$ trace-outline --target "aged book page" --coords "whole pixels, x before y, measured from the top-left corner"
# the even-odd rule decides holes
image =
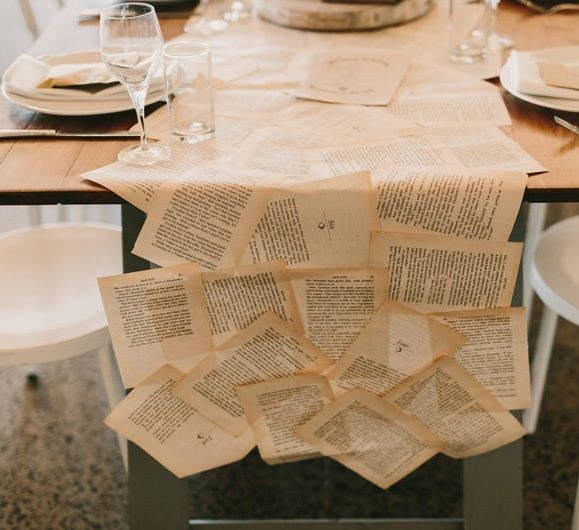
[[[370,232],[378,226],[374,196],[368,171],[294,186],[274,193],[271,197],[264,214],[259,222],[241,263],[252,263],[278,259],[284,259],[289,268],[317,268],[366,267],[370,241]]]
[[[390,102],[402,80],[410,62],[410,58],[407,54],[386,52],[378,50],[357,48],[359,49],[343,49],[339,51],[329,51],[315,55],[305,79],[297,88],[291,91],[293,95],[302,98],[335,103],[366,105],[378,105],[385,106]]]
[[[300,131],[317,131],[332,138],[332,145],[341,144],[358,144],[362,142],[372,142],[396,135],[402,130],[416,128],[416,123],[385,112],[382,108],[373,107],[327,104],[313,102],[301,101],[301,105],[293,105],[288,109],[281,112],[277,118],[284,128],[290,127]]]
[[[383,268],[330,269],[294,270],[290,271],[291,283],[307,337],[335,361],[341,357],[368,322],[387,295],[387,271]]]
[[[140,447],[179,478],[218,467],[242,459],[256,445],[252,430],[248,429],[238,437],[232,436],[215,425],[188,404],[173,394],[171,390],[177,382],[184,374],[173,367],[164,366],[151,375],[134,389],[110,414],[105,421],[108,426]]]
[[[487,123],[498,126],[506,126],[511,125],[510,116],[499,92],[488,90],[477,92],[461,92],[459,97],[456,93],[439,93],[419,95],[397,95],[388,107],[388,112],[405,119],[410,120],[422,125],[439,125],[455,123],[465,124],[480,123]]]
[[[180,174],[190,168],[206,162],[224,160],[226,155],[211,141],[192,146],[178,143],[175,139],[165,141],[171,146],[171,158],[150,167],[131,166],[120,162],[116,162],[83,174],[84,178],[97,183],[109,189],[142,211],[147,212],[155,194],[161,187],[178,178]]]
[[[262,459],[271,465],[293,462],[322,456],[296,435],[296,429],[302,425],[320,411],[322,407],[333,401],[332,391],[325,377],[313,375],[299,375],[236,388],[237,392],[255,436],[258,448]]]
[[[476,170],[461,168],[407,168],[391,168],[385,166],[372,171],[372,182],[378,193],[377,208],[382,230],[391,232],[430,233],[472,239],[507,241],[517,216],[528,179],[525,173],[506,171]]]
[[[175,394],[186,401],[226,431],[236,436],[240,435],[249,427],[243,408],[236,393],[236,387],[301,374],[316,374],[327,368],[331,363],[330,358],[298,332],[274,315],[270,313],[262,317],[202,361],[182,380],[172,389]]]
[[[321,453],[334,459],[381,488],[386,489],[410,473],[439,452],[441,445],[440,441],[423,425],[384,400],[362,390],[354,390],[323,408],[318,414],[297,430],[298,436]]]
[[[373,267],[386,267],[389,272],[389,297],[393,300],[410,305],[420,310],[429,312],[492,307],[509,307],[517,276],[522,247],[521,243],[482,241],[470,241],[451,237],[383,232],[375,232],[373,236],[369,264]]]
[[[124,385],[128,388],[134,387],[148,374],[173,359],[203,355],[213,350],[209,318],[205,303],[201,271],[197,265],[190,264],[168,268],[159,268],[97,279],[99,285],[113,345]]]
[[[466,341],[454,355],[453,359],[471,375],[508,410],[529,408],[530,404],[530,389],[529,358],[525,312],[521,307],[508,308],[488,309],[439,313],[432,313],[432,317],[441,321],[466,337]]]
[[[453,360],[444,356],[430,366],[386,395],[384,399],[421,421],[446,444],[442,451],[451,457],[460,458],[481,454],[505,445],[523,436],[526,432],[514,417],[487,391],[478,382]]]
[[[178,180],[168,183],[158,190],[133,250],[135,254],[164,267],[185,262],[196,262],[205,270],[233,267],[237,264],[262,214],[272,190],[271,185],[264,181],[264,177],[253,172],[246,172],[232,169],[228,166],[205,165],[180,175]]]
[[[464,342],[464,337],[447,326],[424,314],[398,303],[385,301],[351,346],[336,364],[326,373],[336,396],[354,388],[361,388],[380,396],[385,394],[410,377],[432,363],[434,359],[444,355],[452,355]]]
[[[475,169],[495,169],[517,171],[527,173],[546,171],[547,170],[529,155],[517,144],[496,127],[485,124],[472,125],[422,128],[374,143],[355,145],[337,146],[312,152],[307,156],[320,160],[310,168],[317,175],[336,175],[374,169],[386,165],[417,167],[456,166]]]
[[[228,270],[208,272],[203,274],[203,285],[214,343],[218,346],[245,328],[267,312],[273,312],[281,319],[288,322],[298,331],[302,332],[303,328],[286,267],[282,261],[266,262]]]

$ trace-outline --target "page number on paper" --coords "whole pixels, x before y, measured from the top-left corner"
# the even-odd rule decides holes
[[[331,231],[335,229],[336,225],[336,224],[335,220],[331,220],[327,218],[325,211],[323,211],[323,220],[320,220],[317,225],[320,230],[324,230],[327,231],[328,236],[330,240],[332,239],[331,235]]]

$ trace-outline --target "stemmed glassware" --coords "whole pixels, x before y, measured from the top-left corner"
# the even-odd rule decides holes
[[[210,11],[209,0],[201,0],[200,5],[194,16],[190,18],[185,25],[184,30],[187,33],[194,33],[206,36],[215,33],[223,31],[227,29],[228,23],[225,19],[212,17]]]
[[[144,110],[147,91],[151,78],[160,66],[163,55],[163,38],[154,8],[148,4],[135,2],[114,5],[101,11],[100,22],[100,44],[102,60],[127,90],[134,105],[141,128],[141,140],[139,145],[127,147],[118,153],[118,160],[132,165],[147,166],[170,158],[170,148],[166,145],[148,143],[145,131]]]

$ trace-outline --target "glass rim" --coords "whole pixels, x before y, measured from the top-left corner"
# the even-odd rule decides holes
[[[177,58],[182,57],[201,56],[210,53],[211,49],[210,45],[207,41],[191,39],[187,39],[174,42],[165,43],[164,48],[164,55]],[[188,45],[192,45],[198,48],[194,51],[184,51],[182,54],[175,51],[171,51],[172,48],[177,48],[180,46],[186,46]]]
[[[115,20],[129,19],[133,19],[145,16],[149,16],[156,13],[154,6],[150,4],[143,2],[121,2],[105,8],[100,11],[100,17],[104,17]],[[142,13],[130,15],[120,15],[122,14],[114,15],[113,13],[120,8],[134,6],[142,7],[146,8],[146,11]]]

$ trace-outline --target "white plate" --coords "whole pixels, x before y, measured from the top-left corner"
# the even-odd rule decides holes
[[[516,88],[512,79],[509,66],[509,62],[508,60],[501,70],[499,79],[502,85],[510,94],[517,98],[532,104],[551,109],[570,112],[579,112],[579,100],[575,100],[549,97],[543,96],[536,96],[519,92]]]
[[[48,114],[67,116],[84,116],[114,113],[135,109],[128,95],[122,99],[100,99],[96,97],[91,101],[83,100],[79,101],[72,99],[68,100],[60,99],[49,100],[32,98],[10,92],[3,83],[1,89],[2,94],[8,101],[31,110]],[[44,61],[50,65],[83,63],[100,61],[100,53],[96,51],[84,51],[43,57]],[[165,89],[159,89],[147,95],[146,105],[159,101],[165,97]]]

